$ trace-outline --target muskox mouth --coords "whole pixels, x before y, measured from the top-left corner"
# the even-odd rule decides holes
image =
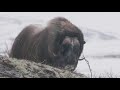
[[[78,62],[78,57],[72,52],[70,52],[66,55],[61,54],[61,55],[55,58],[55,61],[54,59],[52,63],[54,63],[54,65],[52,65],[58,68],[67,70],[72,71],[74,71],[77,66]]]
[[[67,70],[71,71],[75,70],[76,67],[78,63],[78,61],[79,55],[75,52],[80,49],[77,48],[76,50],[76,46],[69,44],[67,45],[63,45],[61,48],[61,49],[57,55],[56,57],[55,55],[53,61],[52,59],[53,62],[51,63],[55,65],[52,65],[58,68]]]

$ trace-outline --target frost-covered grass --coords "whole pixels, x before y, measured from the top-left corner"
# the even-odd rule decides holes
[[[119,66],[120,68],[119,64],[120,66],[120,62],[119,58],[114,59],[116,58],[106,58],[102,59],[94,58],[87,58],[88,62],[89,61],[92,71],[93,77],[120,77],[120,71]],[[78,65],[76,69],[76,72],[80,72],[88,76],[90,76],[90,71],[88,66],[85,61],[79,61]]]
[[[99,60],[97,57],[97,59],[93,58],[87,58],[87,59],[89,62],[90,66],[92,70],[92,78],[120,78],[120,76],[119,67],[118,67],[120,64],[120,60],[115,60],[115,61],[112,59],[106,60],[108,59],[103,59]],[[78,66],[76,70],[77,73],[82,73],[88,77],[89,78],[91,78],[90,71],[88,66],[86,62],[84,61],[79,61]],[[10,49],[9,51],[8,46],[9,45],[5,44],[6,48],[3,54],[5,57],[9,57]],[[112,70],[113,69],[115,70]]]
[[[112,72],[106,72],[102,73],[98,75],[94,74],[93,77],[94,78],[120,78],[120,75],[117,75]]]

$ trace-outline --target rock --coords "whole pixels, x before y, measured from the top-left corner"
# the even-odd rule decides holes
[[[84,75],[79,73],[79,74],[74,72],[66,71],[68,70],[63,70],[56,68],[46,65],[39,63],[32,62],[27,60],[19,60],[12,58],[11,58],[0,56],[0,78],[88,78]]]

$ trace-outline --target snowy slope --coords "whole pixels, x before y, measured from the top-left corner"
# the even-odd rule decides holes
[[[119,52],[120,54],[120,50],[118,49],[120,45],[120,40],[118,35],[116,34],[114,34],[109,32],[105,33],[107,32],[102,32],[97,30],[87,29],[89,28],[80,27],[80,28],[84,34],[84,36],[86,43],[84,47],[84,53],[85,55],[91,57],[89,56],[94,57],[98,57],[100,58],[105,57],[109,57],[109,56],[111,57],[112,55],[117,57],[118,56],[120,55]]]

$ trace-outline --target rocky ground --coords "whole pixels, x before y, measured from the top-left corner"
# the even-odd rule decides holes
[[[11,58],[0,56],[0,78],[88,78],[84,75],[79,73],[72,72],[66,71],[68,70],[63,70],[59,69],[46,65],[39,63],[32,62],[27,60],[19,60],[12,58]]]

